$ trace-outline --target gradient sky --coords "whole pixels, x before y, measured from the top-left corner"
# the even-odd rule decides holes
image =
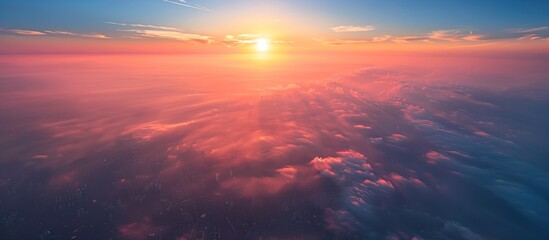
[[[504,42],[517,42],[528,45],[547,45],[549,34],[549,3],[545,1],[402,1],[329,1],[325,0],[277,1],[253,0],[235,1],[185,0],[109,1],[105,0],[89,1],[25,1],[5,0],[0,3],[0,36],[4,46],[1,51],[15,51],[29,46],[38,50],[50,47],[59,50],[70,48],[71,43],[80,46],[91,41],[107,48],[126,43],[164,41],[200,43],[213,46],[222,45],[232,47],[249,44],[259,37],[270,38],[275,45],[305,45],[309,47],[314,44],[329,45],[370,45],[374,43],[401,43],[470,44]],[[149,44],[146,48],[159,49]],[[36,44],[38,37],[40,44]]]

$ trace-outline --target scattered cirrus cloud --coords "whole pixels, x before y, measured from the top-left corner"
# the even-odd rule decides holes
[[[185,0],[162,0],[165,2],[181,6],[189,8],[191,8],[204,11],[211,12],[211,9],[208,8],[204,6],[196,4],[192,4]]]
[[[57,35],[58,37],[59,35],[70,36],[88,38],[104,39],[108,39],[109,37],[103,34],[91,33],[76,33],[67,31],[51,30],[47,30],[41,31],[33,30],[11,29],[0,29],[0,31],[8,32],[20,35],[33,36],[44,36],[48,35],[53,36]]]
[[[91,38],[102,39],[106,39],[110,38],[103,34],[81,34],[65,31],[54,31],[46,30],[45,33],[56,35],[62,35],[73,36]]]
[[[338,26],[330,28],[332,30],[335,32],[362,32],[375,30],[375,28],[373,25],[361,26],[356,26],[346,25],[344,26]]]
[[[429,38],[429,39],[433,40],[454,41],[476,41],[484,39],[486,37],[485,35],[475,34],[474,35],[472,31],[468,34],[463,34],[461,31],[457,30],[438,30],[430,33]]]
[[[131,29],[127,30],[120,30],[126,32],[131,32],[137,35],[133,37],[142,37],[153,38],[168,39],[182,41],[186,41],[199,43],[208,44],[212,42],[212,37],[197,34],[193,34],[176,31],[158,30],[136,29]]]
[[[146,24],[127,23],[111,22],[105,22],[108,24],[120,26],[130,27],[147,28],[153,29],[168,30],[172,30],[179,31],[179,29],[172,27],[162,26]]]
[[[531,33],[545,31],[549,30],[549,26],[540,26],[542,27],[526,28],[519,28],[507,29],[507,32],[514,33]]]
[[[208,44],[212,42],[212,37],[198,34],[191,33],[187,33],[182,30],[178,28],[172,27],[155,25],[134,23],[105,22],[108,24],[127,27],[130,29],[119,29],[120,32],[133,33],[132,38],[154,38],[174,40],[181,41],[185,41],[197,43]]]
[[[400,36],[396,36],[386,35],[370,38],[362,39],[355,39],[349,40],[343,39],[327,40],[323,39],[313,38],[313,40],[323,43],[333,45],[358,44],[371,43],[386,42],[403,43],[421,41],[425,42],[444,41],[450,41],[454,42],[463,41],[472,42],[477,41],[484,40],[488,38],[486,35],[474,34],[471,32],[467,34],[463,33],[459,30],[437,30],[425,35]]]
[[[11,29],[0,29],[2,31],[9,32],[21,35],[37,36],[41,35],[45,35],[45,33],[39,31],[31,30],[12,29]]]

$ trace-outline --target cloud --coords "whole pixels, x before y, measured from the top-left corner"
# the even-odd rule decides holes
[[[527,35],[522,36],[516,39],[520,40],[535,40],[542,39],[543,37],[537,34],[529,34]]]
[[[122,26],[132,27],[143,28],[156,29],[161,30],[176,31],[180,31],[178,28],[162,26],[145,24],[124,23],[112,22],[105,22],[108,24]]]
[[[72,32],[64,31],[59,31],[47,30],[41,31],[29,30],[9,29],[0,29],[0,31],[4,31],[13,33],[21,35],[34,36],[58,35],[60,35],[71,36],[89,38],[102,39],[108,39],[107,35],[93,33],[85,34],[76,33]]]
[[[29,30],[13,29],[0,29],[2,31],[10,32],[13,33],[21,35],[35,36],[46,35],[46,33],[38,31],[33,30]]]
[[[264,36],[260,34],[240,34],[238,35],[226,35],[222,42],[225,46],[230,47],[238,47],[243,45],[254,44],[258,41],[256,40]]]
[[[335,32],[362,32],[375,30],[375,28],[373,25],[363,26],[352,26],[349,25],[345,26],[340,26],[329,28]]]
[[[332,45],[341,45],[358,44],[371,43],[374,42],[369,39],[356,40],[338,39],[329,39],[313,38],[314,41],[325,44]]]
[[[370,67],[333,80],[302,73],[317,70],[317,66],[299,69],[299,78],[274,76],[242,75],[242,63],[232,58],[226,62],[229,70],[195,65],[195,61],[211,60],[200,56],[178,57],[160,56],[64,57],[35,59],[26,56],[2,69],[9,77],[0,91],[14,101],[0,103],[0,108],[10,116],[2,124],[12,133],[0,137],[6,160],[0,162],[3,173],[0,186],[8,190],[0,199],[8,209],[27,209],[27,202],[41,195],[43,200],[34,204],[45,211],[17,213],[26,220],[14,228],[14,235],[43,235],[43,229],[63,228],[67,223],[64,218],[54,218],[60,211],[75,212],[81,219],[106,223],[102,225],[90,225],[86,234],[93,238],[144,238],[184,236],[188,238],[267,239],[291,239],[309,235],[311,239],[384,239],[389,236],[399,239],[545,239],[549,208],[544,196],[549,192],[547,171],[533,163],[538,159],[544,164],[546,135],[532,130],[532,125],[544,126],[547,98],[544,90],[536,101],[534,89],[505,91],[500,68],[492,76],[484,67],[479,75],[460,59],[449,70],[431,71],[397,67],[389,69]],[[422,58],[421,65],[434,64],[430,70],[448,63]],[[79,232],[59,232],[61,238],[69,238]],[[28,112],[55,118],[28,118]],[[45,81],[49,83],[46,89],[32,87]],[[478,131],[490,133],[489,137],[478,136]],[[120,221],[112,222],[113,210]],[[24,71],[31,63],[35,71]],[[495,86],[484,86],[493,78]],[[233,38],[250,38],[254,35],[242,35]],[[71,68],[76,58],[79,68]],[[42,223],[44,228],[32,228]]]
[[[474,34],[471,32],[468,34],[464,34],[460,32],[462,31],[456,30],[438,30],[430,33],[429,38],[429,39],[433,40],[454,41],[476,41],[481,40],[486,37],[484,35]]]
[[[121,31],[134,33],[139,37],[155,38],[164,39],[183,41],[193,42],[205,44],[208,44],[212,42],[212,37],[196,34],[191,34],[177,31],[157,30],[132,29],[129,30],[121,30]]]
[[[103,34],[82,34],[65,31],[53,31],[47,30],[43,32],[45,32],[49,34],[56,35],[63,35],[80,37],[89,38],[104,39],[108,39],[110,38]]]
[[[251,34],[243,33],[245,34],[233,35],[226,35],[225,38],[220,42],[224,45],[228,47],[239,47],[244,45],[248,45],[255,44],[259,39],[263,38],[267,38],[269,37],[263,34]],[[293,44],[293,41],[270,39],[270,43],[273,44],[283,45],[286,44]]]
[[[172,27],[153,25],[145,24],[127,23],[111,22],[107,22],[107,24],[134,28],[132,29],[122,29],[118,31],[129,33],[134,33],[133,38],[152,38],[167,39],[172,40],[193,42],[198,43],[205,44],[209,44],[213,41],[213,37],[198,34],[188,33],[185,32],[180,29]]]
[[[189,3],[185,0],[162,0],[165,2],[178,5],[181,6],[195,9],[204,11],[211,12],[211,9],[207,8],[207,7],[196,4],[191,4]]]
[[[393,37],[386,40],[389,40],[396,43],[405,43],[419,41],[427,41],[431,38],[424,36],[404,36],[400,37]]]
[[[487,35],[475,34],[471,32],[469,34],[465,34],[458,30],[438,30],[432,32],[427,35],[407,36],[396,36],[386,35],[363,39],[325,39],[313,38],[313,40],[326,44],[333,45],[363,44],[370,43],[392,42],[397,43],[401,43],[416,42],[420,41],[425,42],[448,41],[457,42],[472,42],[487,39]]]
[[[543,27],[527,28],[519,28],[509,29],[506,31],[513,33],[529,33],[540,32],[549,30],[549,26],[541,26]]]

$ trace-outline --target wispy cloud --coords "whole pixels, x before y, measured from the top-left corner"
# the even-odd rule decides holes
[[[240,34],[236,36],[232,35],[226,35],[223,41],[222,42],[225,46],[230,47],[238,47],[243,45],[252,44],[256,43],[257,39],[262,37],[262,35],[260,34]]]
[[[468,34],[463,34],[461,31],[457,30],[437,30],[430,33],[429,38],[430,39],[434,40],[453,41],[476,41],[481,40],[486,37],[484,35],[474,34],[471,32]]]
[[[375,28],[373,25],[363,26],[352,26],[348,25],[346,26],[342,26],[332,27],[331,30],[333,30],[335,32],[362,32],[375,30]]]
[[[513,33],[531,33],[545,31],[549,30],[549,26],[541,26],[543,27],[527,28],[519,28],[509,29],[506,31]]]
[[[143,28],[157,29],[162,30],[166,30],[179,31],[179,29],[178,28],[163,26],[154,25],[133,23],[128,23],[110,22],[105,22],[108,24],[120,26],[132,27]]]
[[[22,35],[35,36],[46,35],[46,33],[38,31],[33,30],[29,30],[13,29],[0,29],[0,31],[8,32],[17,34]]]
[[[137,37],[141,37],[154,38],[174,40],[181,41],[196,42],[194,43],[208,44],[212,42],[212,38],[210,36],[206,36],[197,34],[193,34],[176,31],[160,30],[136,29],[131,29],[127,30],[120,30],[126,32],[130,32],[135,33]]]
[[[212,10],[204,6],[196,4],[192,4],[188,2],[185,0],[162,0],[165,2],[178,5],[181,6],[195,9],[204,11],[211,12]]]
[[[316,41],[320,43],[331,45],[344,45],[359,44],[372,43],[372,40],[370,39],[353,40],[343,39],[329,39],[313,38],[312,40]]]
[[[82,34],[65,31],[53,31],[47,30],[44,32],[49,34],[56,35],[61,35],[72,36],[88,38],[104,39],[108,39],[110,38],[103,34],[97,34],[93,33],[89,34]]]
[[[84,33],[84,34],[65,31],[49,30],[40,31],[32,30],[10,29],[0,29],[0,31],[8,32],[20,35],[33,36],[52,36],[59,35],[70,36],[88,38],[105,39],[107,39],[110,38],[103,34],[91,33]]]
[[[262,34],[248,34],[244,33],[246,34],[232,35],[226,35],[224,39],[220,42],[224,45],[231,48],[232,47],[239,47],[244,45],[248,45],[257,43],[259,39],[265,38],[269,38],[266,35]],[[294,42],[292,41],[282,40],[278,40],[270,39],[270,43],[275,44],[291,44]]]
[[[312,39],[325,44],[334,45],[360,44],[371,43],[389,42],[400,43],[416,42],[420,41],[425,42],[448,41],[456,42],[461,41],[472,42],[477,41],[484,40],[488,37],[486,35],[474,34],[471,32],[467,34],[462,32],[458,30],[437,30],[425,35],[398,36],[384,35],[371,38],[359,39],[350,39],[352,40],[344,39],[327,40],[325,39]]]
[[[401,36],[397,37],[392,37],[387,40],[397,43],[404,43],[422,41],[427,42],[431,39],[429,37],[425,36]]]
[[[133,33],[133,35],[129,38],[155,38],[172,40],[193,42],[197,43],[208,44],[212,42],[212,37],[198,34],[184,32],[184,31],[178,28],[172,27],[155,25],[136,23],[129,23],[109,22],[105,22],[108,24],[126,27],[130,29],[119,29],[120,32]]]
[[[518,40],[535,40],[542,39],[542,37],[540,35],[536,34],[529,34],[518,38]]]

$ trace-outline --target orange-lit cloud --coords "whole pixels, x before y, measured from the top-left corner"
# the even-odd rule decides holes
[[[120,32],[127,33],[133,33],[128,37],[133,38],[154,38],[171,40],[191,42],[195,43],[208,44],[213,41],[213,37],[198,34],[190,33],[185,32],[180,29],[172,27],[153,25],[147,24],[129,23],[109,22],[105,23],[118,26],[128,27],[130,29],[119,29]]]
[[[255,218],[259,225],[290,226],[296,218],[315,221],[316,229],[306,228],[305,235],[324,231],[339,240],[357,236],[368,239],[364,232],[383,237],[401,230],[385,223],[401,220],[430,222],[426,231],[436,236],[451,218],[429,210],[430,204],[418,206],[403,204],[401,200],[444,202],[455,197],[468,197],[467,203],[454,202],[460,209],[485,200],[476,190],[454,192],[456,185],[471,184],[477,189],[496,195],[509,208],[534,222],[545,219],[547,208],[524,206],[522,200],[543,201],[543,195],[523,190],[527,186],[541,187],[546,176],[520,158],[525,152],[518,149],[520,139],[505,137],[516,130],[504,127],[505,109],[496,104],[510,98],[498,95],[506,79],[500,74],[530,76],[528,72],[544,73],[545,65],[508,57],[499,59],[492,65],[476,57],[464,58],[411,57],[406,61],[399,57],[376,58],[375,63],[391,66],[402,63],[432,66],[428,70],[396,67],[355,69],[369,64],[351,56],[335,55],[314,55],[297,59],[259,63],[247,58],[217,58],[213,56],[126,56],[96,55],[92,56],[11,56],[2,59],[0,70],[8,76],[6,88],[0,89],[9,101],[0,103],[0,109],[9,116],[4,123],[10,128],[0,142],[7,145],[1,169],[22,169],[26,171],[5,171],[6,179],[35,182],[36,172],[44,172],[41,178],[48,184],[39,188],[41,193],[64,194],[85,187],[86,201],[97,206],[111,205],[119,211],[121,221],[113,223],[120,237],[138,239],[151,234],[177,236],[192,231],[195,222],[213,221],[228,234],[238,234],[242,226],[236,222],[254,216],[269,216],[264,219]],[[506,90],[513,101],[526,102],[533,109],[544,109],[546,102],[543,93]],[[177,217],[188,224],[177,225],[177,230],[157,218],[161,215]],[[514,221],[513,217],[493,216],[494,226]],[[327,77],[333,71],[349,73],[337,78]],[[50,116],[46,118],[28,118],[28,112]],[[525,114],[515,106],[507,115]],[[36,215],[40,220],[52,218],[47,212]],[[64,208],[74,202],[62,200],[57,208]],[[118,197],[120,191],[128,192],[131,198]],[[15,85],[26,78],[29,85]],[[11,184],[8,180],[0,180],[0,186]],[[380,225],[389,227],[380,231],[375,227]],[[409,215],[410,209],[421,214]],[[214,60],[220,67],[210,67]],[[50,103],[56,108],[43,108]],[[518,122],[518,130],[526,129]],[[75,199],[72,195],[60,199]],[[498,111],[498,117],[489,114]]]
[[[225,46],[232,47],[236,47],[249,44],[253,44],[256,43],[257,39],[261,37],[263,37],[263,35],[259,34],[240,34],[236,36],[232,35],[226,35],[224,39],[221,41]]]
[[[440,30],[436,31],[430,32],[429,39],[435,40],[452,41],[476,41],[481,40],[486,37],[484,35],[474,34],[471,32],[468,34],[464,34],[462,33],[458,30]]]
[[[108,24],[122,26],[129,27],[146,28],[163,30],[174,31],[180,31],[180,29],[172,27],[162,26],[146,24],[132,23],[128,23],[110,22],[105,22]]]
[[[163,39],[167,39],[181,41],[195,42],[197,43],[208,44],[212,42],[212,38],[209,36],[205,36],[197,34],[193,34],[176,31],[158,30],[136,29],[131,29],[127,30],[120,30],[126,32],[135,33],[134,37],[158,38]]]
[[[106,39],[110,38],[103,34],[81,34],[65,31],[53,31],[47,30],[43,32],[54,35],[60,35],[73,36],[89,38],[104,39]]]
[[[21,35],[36,36],[45,35],[46,33],[38,31],[33,30],[29,30],[13,29],[0,29],[0,31],[4,31],[13,33]]]
[[[529,35],[525,35],[518,38],[518,40],[535,40],[542,39],[542,37],[540,35],[536,34],[527,34]]]
[[[62,35],[67,36],[71,36],[87,38],[104,39],[110,38],[103,34],[90,33],[86,33],[84,34],[65,31],[49,30],[39,31],[31,30],[9,29],[0,29],[0,31],[10,32],[16,34],[20,35],[33,36],[57,36]]]
[[[348,25],[344,26],[340,26],[329,28],[335,32],[362,32],[375,30],[375,28],[373,25],[363,26],[353,26]]]
[[[458,30],[437,30],[430,33],[426,35],[408,36],[396,36],[386,35],[369,38],[359,39],[329,39],[313,38],[313,40],[326,44],[333,45],[363,44],[368,43],[386,43],[390,42],[395,43],[422,42],[471,42],[483,40],[488,37],[485,35],[469,33],[470,34],[465,34]]]

